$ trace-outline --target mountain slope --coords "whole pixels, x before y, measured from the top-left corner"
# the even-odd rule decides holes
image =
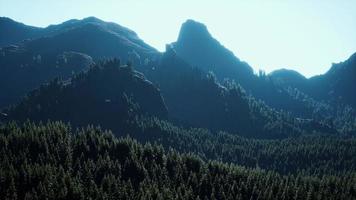
[[[102,58],[109,58],[114,57],[121,58],[126,61],[127,61],[132,54],[138,57],[139,61],[143,60],[152,56],[156,53],[153,49],[148,49],[137,44],[120,35],[106,30],[95,24],[89,23],[50,37],[45,37],[30,41],[23,45],[37,53],[42,54],[51,54],[66,51],[75,51],[84,53],[90,55],[95,59]]]
[[[192,65],[206,72],[211,71],[216,75],[218,81],[222,82],[227,78],[236,82],[242,86],[248,94],[250,94],[257,99],[265,102],[269,106],[276,109],[281,109],[287,111],[298,111],[296,112],[292,112],[298,116],[304,115],[304,106],[297,103],[291,98],[289,94],[280,87],[276,83],[263,73],[258,76],[254,74],[253,70],[249,65],[238,58],[230,51],[218,42],[209,32],[205,25],[192,20],[188,20],[182,25],[177,42],[173,43],[172,45],[177,55],[185,60]]]
[[[0,47],[7,46],[9,45],[18,43],[26,39],[38,38],[38,37],[42,35],[42,28],[35,27],[26,25],[15,21],[9,18],[4,17],[0,17]]]
[[[279,82],[284,85],[288,85],[293,87],[296,88],[305,88],[307,84],[307,78],[306,78],[302,75],[296,71],[292,70],[284,69],[279,69],[281,70],[276,70],[272,72],[269,74],[267,75],[276,81]]]
[[[151,80],[158,85],[161,91],[169,110],[170,116],[177,123],[181,123],[187,126],[200,127],[208,128],[216,131],[223,130],[249,137],[268,138],[280,138],[303,133],[310,133],[314,131],[328,133],[335,133],[335,130],[316,121],[311,120],[299,121],[292,117],[286,113],[278,111],[270,107],[250,96],[237,84],[233,81],[227,81],[222,84],[219,84],[213,74],[207,73],[190,65],[178,56],[174,50],[168,45],[167,49],[158,62],[149,63],[146,67],[140,68],[147,76]]]
[[[30,91],[38,87],[42,84],[46,83],[57,77],[65,80],[70,78],[74,74],[82,71],[86,71],[93,62],[91,57],[81,53],[71,52],[64,52],[56,54],[39,54],[20,46],[10,46],[8,47],[0,48],[0,108],[16,103]]]
[[[356,84],[356,53],[352,55],[346,61],[335,64],[324,74],[312,77],[308,79],[296,72],[289,71],[283,70],[279,70],[272,72],[269,76],[273,79],[281,82],[285,86],[289,86],[297,89],[315,99],[319,101],[324,101],[330,103],[334,106],[345,104],[350,105],[356,108],[356,97],[355,93],[350,91]]]
[[[90,17],[80,20],[69,20],[57,25],[51,25],[45,28],[30,27],[7,18],[0,18],[0,36],[4,41],[0,43],[4,46],[12,44],[24,44],[28,48],[38,53],[44,53],[50,51],[61,53],[64,51],[75,51],[87,54],[93,58],[112,57],[120,58],[125,61],[130,60],[139,62],[143,62],[146,58],[150,59],[155,57],[159,54],[157,50],[147,44],[133,31],[127,28],[111,22],[106,22],[94,17]],[[26,39],[30,40],[22,41]]]
[[[30,27],[7,18],[0,18],[0,40],[4,40],[3,44],[7,44],[17,43],[17,45],[11,45],[0,48],[0,87],[1,91],[0,98],[0,108],[15,103],[29,91],[34,89],[56,77],[67,79],[76,73],[87,69],[92,62],[92,59],[109,58],[121,58],[124,62],[129,61],[136,65],[140,65],[147,60],[153,60],[160,56],[156,50],[142,41],[136,33],[115,23],[107,22],[91,17],[80,20],[70,20],[58,25],[53,25],[43,28]]]
[[[350,58],[343,62],[337,64],[333,64],[329,71],[323,75],[310,78],[309,83],[309,88],[305,88],[305,90],[308,94],[313,96],[318,99],[324,99],[328,100],[332,102],[337,102],[350,105],[356,108],[356,96],[355,92],[351,92],[350,89],[353,89],[356,84],[356,53],[352,55],[351,54]]]
[[[149,45],[147,44],[141,39],[138,36],[135,32],[127,28],[115,23],[111,22],[106,22],[97,18],[93,17],[88,17],[81,20],[74,19],[70,20],[67,21],[57,25],[51,25],[46,28],[46,31],[48,35],[57,35],[64,32],[80,27],[90,24],[97,26],[108,32],[112,33],[118,37],[124,38],[137,46],[138,46],[149,51],[155,51],[155,49]]]
[[[88,124],[94,124],[115,130],[120,130],[127,120],[138,115],[151,115],[163,118],[167,117],[167,109],[158,89],[153,86],[151,82],[147,81],[143,75],[133,70],[128,66],[120,66],[119,60],[112,60],[102,63],[96,64],[87,72],[76,75],[71,81],[61,82],[55,80],[50,83],[32,92],[18,104],[8,110],[4,111],[7,115],[7,120],[15,119],[14,120],[22,121],[29,119],[36,121],[44,121],[48,119],[65,121],[77,126],[84,126]]]
[[[172,45],[177,54],[182,58],[194,66],[197,66],[205,71],[213,71],[216,75],[218,79],[222,80],[225,78],[233,78],[235,79],[244,86],[253,76],[253,71],[251,67],[246,63],[241,61],[230,51],[223,46],[215,39],[211,36],[207,29],[205,25],[195,21],[191,20],[187,20],[182,26],[179,35],[178,40],[174,43]]]

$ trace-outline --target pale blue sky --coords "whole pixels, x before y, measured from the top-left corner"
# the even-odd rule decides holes
[[[271,0],[267,1],[249,0],[166,0],[0,0],[0,16],[6,16],[27,24],[44,27],[50,24],[56,24],[72,18],[80,19],[89,16],[95,16],[104,20],[116,22],[133,30],[145,41],[159,50],[164,51],[165,44],[176,41],[180,26],[186,19],[194,19],[207,25],[210,32],[225,46],[234,52],[236,56],[250,64],[255,70],[262,69],[269,72],[275,69],[286,68],[297,70],[308,77],[326,72],[333,62],[339,62],[348,58],[352,53],[356,52],[356,0]]]

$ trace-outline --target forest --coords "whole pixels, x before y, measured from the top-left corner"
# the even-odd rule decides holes
[[[70,126],[60,122],[52,122],[36,124],[27,122],[22,125],[12,123],[1,126],[0,131],[1,157],[0,180],[0,199],[146,199],[307,199],[356,199],[355,178],[355,173],[345,173],[341,176],[329,175],[314,177],[300,174],[296,175],[284,176],[274,172],[247,168],[212,160],[204,161],[199,156],[189,153],[180,153],[171,148],[167,150],[160,145],[149,143],[141,144],[129,137],[117,138],[109,131],[104,131],[91,125],[85,128],[73,130]]]

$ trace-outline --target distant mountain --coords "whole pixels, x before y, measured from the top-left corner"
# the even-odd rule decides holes
[[[70,20],[58,25],[53,25],[43,28],[30,27],[7,18],[0,18],[0,31],[2,43],[9,46],[0,48],[0,84],[0,108],[16,102],[20,98],[30,91],[44,83],[49,81],[56,77],[60,77],[66,79],[78,72],[87,69],[92,62],[92,58],[95,60],[103,58],[120,58],[125,62],[129,61],[138,66],[149,60],[157,59],[160,55],[155,49],[145,43],[138,37],[136,33],[126,28],[114,23],[103,21],[93,17],[89,17],[81,20]],[[16,43],[16,45],[8,45],[8,44]]]
[[[0,48],[0,108],[17,102],[30,91],[38,87],[42,84],[46,83],[57,77],[59,77],[64,80],[68,79],[73,75],[82,71],[86,71],[93,62],[92,58],[89,56],[81,53],[71,52],[64,52],[56,54],[39,54],[29,50],[26,48],[18,46],[9,46]]]
[[[345,109],[344,107],[335,109],[334,105],[347,104],[354,106],[356,103],[355,96],[347,88],[352,88],[355,82],[354,62],[351,57],[349,61],[335,65],[327,74],[308,79],[295,71],[283,69],[274,72],[268,75],[262,72],[255,74],[250,66],[236,57],[233,53],[220,44],[209,32],[207,28],[204,24],[192,20],[188,20],[182,25],[177,42],[172,43],[172,47],[177,55],[185,60],[190,64],[206,72],[210,71],[214,73],[218,81],[222,82],[227,78],[233,80],[242,86],[248,94],[252,95],[255,99],[263,101],[269,106],[278,110],[283,110],[290,113],[295,117],[330,121],[330,118],[335,118],[335,113]],[[344,120],[335,120],[339,122]]]
[[[165,104],[158,89],[141,74],[135,71],[129,66],[121,66],[119,60],[111,60],[103,63],[96,64],[87,72],[80,73],[74,77],[71,81],[62,82],[57,79],[32,92],[18,104],[4,111],[7,115],[6,119],[10,120],[14,119],[20,121],[30,119],[34,121],[59,120],[70,122],[76,126],[84,126],[88,124],[99,125],[116,131],[121,130],[130,118],[139,115],[155,116],[161,118],[166,118],[168,114]]]
[[[103,21],[93,17],[92,17],[81,20],[71,20],[58,25],[49,26],[46,30],[50,36],[31,41],[25,44],[27,46],[37,52],[42,53],[69,51],[75,51],[84,53],[90,55],[95,59],[100,58],[105,58],[116,57],[125,61],[132,60],[135,64],[139,64],[146,59],[157,56],[158,52],[152,47],[148,45],[138,38],[136,33],[128,29],[117,24]]]
[[[278,138],[312,132],[335,133],[336,131],[326,125],[313,120],[297,120],[285,113],[276,110],[268,106],[245,93],[244,89],[233,81],[226,81],[220,85],[213,73],[207,73],[198,68],[195,68],[179,57],[169,44],[166,51],[159,62],[150,63],[142,70],[147,76],[151,80],[159,87],[167,105],[171,119],[179,124],[196,127],[205,127],[216,131],[221,130],[227,131],[248,137],[269,138]]]
[[[346,61],[335,64],[333,64],[329,71],[324,74],[312,77],[307,79],[298,73],[299,72],[284,70],[280,70],[272,72],[269,76],[274,80],[279,81],[285,86],[290,86],[299,90],[313,98],[319,101],[324,101],[329,103],[335,106],[342,104],[350,105],[356,108],[356,93],[349,90],[356,86],[356,53],[346,60]]]
[[[328,72],[322,75],[315,76],[307,79],[295,71],[287,70],[276,70],[267,76],[283,90],[287,92],[293,100],[291,105],[285,109],[303,118],[312,118],[318,121],[324,121],[337,129],[341,132],[354,134],[356,129],[356,96],[353,90],[356,83],[356,53],[349,58],[349,59],[344,62],[334,64]]]
[[[280,69],[272,72],[268,75],[270,77],[276,81],[281,82],[281,84],[286,84],[296,88],[301,88],[306,87],[307,78],[306,78],[298,72],[293,70],[284,69]]]
[[[253,69],[247,63],[242,61],[238,58],[229,50],[219,43],[208,31],[207,27],[203,24],[192,20],[188,20],[182,25],[177,42],[173,43],[172,46],[176,54],[192,65],[206,72],[211,71],[216,75],[218,81],[222,82],[227,78],[233,80],[239,84],[245,89],[247,93],[253,95],[256,99],[264,101],[268,105],[277,109],[289,110],[292,105],[293,110],[303,110],[303,105],[297,105],[287,92],[282,89],[273,81],[262,72],[258,75],[254,74]],[[298,111],[297,115],[302,114]]]
[[[231,78],[235,79],[245,87],[249,81],[253,78],[253,69],[245,62],[241,61],[230,51],[213,38],[204,24],[191,20],[187,20],[182,26],[179,35],[178,40],[172,44],[177,54],[182,58],[194,66],[196,66],[206,71],[210,71],[214,72],[218,79],[222,80],[225,78]]]
[[[356,94],[354,91],[350,91],[356,86],[356,53],[346,60],[346,61],[335,64],[333,64],[329,71],[323,75],[317,76],[310,78],[308,88],[303,89],[310,95],[318,99],[323,99],[331,101],[331,102],[347,104],[352,106],[356,109]]]
[[[90,24],[97,26],[104,30],[113,34],[119,38],[121,38],[127,42],[127,43],[131,43],[132,45],[146,50],[147,51],[156,51],[154,48],[147,44],[141,39],[138,36],[135,32],[127,28],[115,23],[111,22],[106,22],[97,18],[93,17],[88,17],[81,20],[74,19],[70,20],[67,21],[57,25],[51,25],[46,28],[46,32],[47,31],[49,35],[56,35],[56,34],[65,32],[69,30],[81,27]]]
[[[120,57],[123,61],[131,60],[137,64],[138,64],[146,59],[157,57],[158,51],[141,40],[134,31],[127,28],[111,22],[106,22],[94,17],[90,17],[80,20],[70,20],[57,25],[51,25],[45,28],[30,27],[7,18],[2,18],[0,21],[5,21],[0,24],[0,35],[3,31],[4,39],[3,46],[6,45],[15,44],[19,43],[37,53],[61,53],[64,51],[74,51],[87,54],[94,58]],[[18,33],[22,36],[12,38],[12,36],[8,33]]]
[[[327,85],[339,76],[329,76],[334,78],[327,79],[323,76],[307,79],[295,71],[283,70],[276,71],[268,75],[262,72],[256,75],[248,64],[242,61],[217,41],[208,31],[207,26],[189,19],[182,26],[177,42],[167,45],[167,51],[163,55],[142,41],[135,32],[114,23],[103,21],[94,17],[90,17],[80,20],[70,20],[60,24],[38,29],[39,34],[29,39],[19,42],[17,46],[9,46],[1,49],[0,62],[7,67],[0,68],[0,72],[4,75],[4,87],[11,91],[0,95],[4,100],[0,108],[13,103],[27,92],[56,77],[60,76],[64,79],[68,79],[79,71],[86,70],[92,61],[104,58],[118,57],[124,62],[129,61],[140,71],[161,88],[169,109],[170,116],[179,121],[195,126],[202,126],[217,130],[236,131],[250,135],[266,128],[254,129],[258,126],[264,126],[269,123],[273,123],[271,119],[283,112],[288,113],[293,118],[307,119],[308,123],[323,124],[328,124],[332,130],[334,124],[340,124],[338,128],[346,126],[340,121],[345,121],[344,114],[340,117],[335,117],[335,113],[340,113],[340,109],[334,109],[333,105],[338,105],[342,103],[352,104],[352,94],[350,100],[340,101],[344,97],[331,98],[335,92],[333,87],[339,87],[353,83],[352,71],[349,71],[350,78],[341,81],[337,81],[332,87]],[[77,59],[75,69],[57,67],[62,54],[69,52],[81,52],[75,54],[91,59]],[[40,73],[34,70],[28,70],[35,74],[42,74],[40,79],[35,79],[33,75],[23,76],[21,71],[15,69],[23,66],[32,66],[39,69]],[[253,107],[251,102],[255,102],[265,110],[270,110],[261,115],[273,116],[264,118],[257,126],[256,121],[263,119],[254,115],[260,115],[261,111],[251,114]],[[226,85],[237,85],[243,92],[229,100],[229,95],[235,94],[236,87],[230,88]],[[14,80],[20,80],[15,90],[11,90]],[[335,67],[337,72],[346,67]],[[288,126],[295,123],[287,120]],[[354,118],[348,117],[347,124]],[[59,69],[53,72],[53,67]],[[330,101],[337,102],[331,105]],[[345,96],[347,92],[339,95]],[[354,65],[350,62],[346,65]],[[341,110],[345,110],[344,105]]]
[[[0,47],[18,43],[26,39],[38,38],[38,37],[42,35],[42,29],[37,27],[29,26],[26,25],[22,23],[17,22],[9,18],[5,17],[0,17]]]

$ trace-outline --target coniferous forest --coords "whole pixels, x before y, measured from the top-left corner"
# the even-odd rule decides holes
[[[273,199],[296,200],[329,199],[352,200],[356,198],[356,99],[354,90],[356,85],[356,53],[344,62],[333,64],[328,72],[318,76],[307,78],[295,71],[283,69],[267,74],[262,71],[256,73],[248,63],[240,60],[211,35],[204,24],[191,20],[183,23],[177,41],[167,45],[165,52],[159,52],[139,38],[135,32],[123,26],[91,17],[80,20],[73,20],[43,28],[28,26],[5,17],[0,17],[0,199],[8,200],[17,199],[183,199],[201,200],[220,199],[242,200]]]

